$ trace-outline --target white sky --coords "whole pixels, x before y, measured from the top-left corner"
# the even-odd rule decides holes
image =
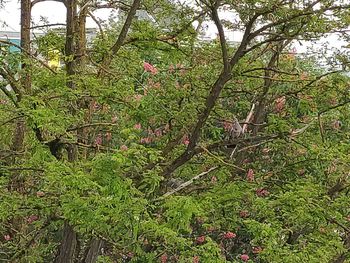
[[[41,16],[48,18],[50,23],[65,23],[66,10],[63,3],[51,1],[47,1],[43,2],[40,2],[35,5],[32,10],[32,20],[35,25],[42,25],[43,23],[39,21]],[[0,8],[0,30],[19,31],[20,27],[20,7],[19,0],[5,0],[6,2],[4,8]],[[333,35],[323,39],[318,45],[312,45],[315,50],[320,47],[322,43],[328,42],[328,47],[340,48],[347,44],[338,40],[338,37]],[[229,40],[240,41],[242,36],[242,32],[227,32],[226,35]],[[94,12],[94,15],[99,18],[106,19],[112,11],[110,10],[105,9]],[[208,27],[206,35],[212,38],[216,37],[216,27],[212,22]],[[302,46],[295,44],[298,53],[306,52],[307,47],[311,47],[311,44],[305,43]],[[87,27],[96,27],[96,25],[92,19],[88,17],[87,22]],[[219,16],[228,20],[233,20],[233,16],[223,13]],[[3,26],[1,22],[5,22],[8,26]]]
[[[32,21],[36,24],[44,24],[39,22],[41,16],[48,18],[50,23],[65,23],[66,9],[63,3],[51,1],[46,1],[44,2],[40,2],[34,5],[32,11]],[[9,25],[7,26],[0,25],[0,30],[19,31],[20,29],[20,5],[19,0],[5,0],[6,2],[4,8],[0,8],[0,22],[4,22]],[[107,18],[110,12],[107,10],[100,10],[94,13],[98,17],[103,18]],[[92,19],[88,18],[87,23],[87,27],[96,27],[96,25]]]

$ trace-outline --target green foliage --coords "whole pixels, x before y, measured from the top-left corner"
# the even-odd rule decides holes
[[[155,21],[134,19],[127,35],[116,54],[112,54],[111,49],[119,35],[126,17],[121,13],[119,22],[112,21],[102,25],[103,34],[98,34],[87,47],[86,53],[65,58],[67,37],[59,31],[51,31],[34,41],[39,57],[5,51],[0,52],[1,93],[0,98],[0,262],[53,262],[66,234],[67,225],[73,226],[70,233],[77,233],[78,248],[73,262],[83,262],[92,241],[104,241],[96,262],[214,262],[243,262],[248,255],[250,262],[333,262],[342,257],[349,261],[349,178],[349,88],[350,78],[335,68],[321,68],[318,58],[295,53],[289,40],[317,38],[334,29],[340,30],[345,27],[348,13],[331,1],[320,1],[320,9],[309,7],[302,0],[284,4],[279,1],[224,1],[221,6],[238,17],[236,22],[222,21],[225,26],[243,31],[258,11],[259,15],[251,30],[264,25],[272,25],[251,39],[246,47],[229,43],[227,49],[229,56],[244,49],[216,101],[209,100],[215,86],[223,73],[222,48],[218,40],[198,41],[202,28],[193,26],[212,18],[212,2],[201,3],[195,8],[188,4],[149,0],[141,3]],[[248,125],[246,132],[233,143],[228,141],[230,125],[234,118]],[[66,64],[63,68],[49,70],[43,63],[57,50]],[[21,121],[25,122],[23,143],[14,148],[15,135],[21,128]],[[191,133],[203,121],[195,148],[191,149]],[[25,90],[22,83],[29,73],[31,89]],[[346,68],[347,56],[340,55],[335,57]],[[330,7],[336,11],[333,18],[323,10]],[[74,63],[73,74],[68,69],[68,63]],[[28,63],[29,67],[20,68],[20,62]],[[253,116],[246,121],[253,104]],[[75,52],[80,38],[75,36]],[[6,85],[13,85],[12,90],[5,90]],[[200,119],[207,111],[208,119]],[[94,1],[98,5],[106,1]],[[176,166],[171,173],[166,172]]]

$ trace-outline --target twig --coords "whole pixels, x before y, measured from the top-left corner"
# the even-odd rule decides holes
[[[58,73],[54,70],[47,64],[43,61],[38,58],[26,50],[24,49],[20,46],[9,41],[4,40],[0,40],[0,43],[10,46],[13,46],[19,49],[35,60],[37,61],[46,68],[54,74],[56,74]]]
[[[202,150],[210,155],[214,158],[221,162],[222,163],[229,166],[233,167],[242,171],[246,171],[244,169],[240,167],[230,163],[225,162],[224,160],[210,152],[209,150],[202,146],[199,146]]]
[[[213,167],[208,170],[197,175],[191,179],[182,184],[178,187],[166,193],[161,197],[156,199],[157,200],[163,199],[169,196],[174,194],[174,193],[178,192],[186,187],[190,185],[195,181],[202,177],[202,176],[206,175],[211,172],[217,169],[218,167],[219,166],[214,166],[216,167]]]
[[[116,126],[119,124],[111,123],[89,123],[91,124],[86,124],[81,126],[75,127],[68,129],[67,128],[67,132],[72,131],[73,131],[85,128],[97,126]]]
[[[246,118],[245,122],[242,127],[242,133],[245,133],[246,130],[249,122],[250,122],[250,120],[253,115],[255,107],[255,103],[253,103],[251,109]]]
[[[319,112],[318,117],[318,123],[321,137],[323,144],[325,141],[324,136],[324,132],[321,118],[321,114]]]

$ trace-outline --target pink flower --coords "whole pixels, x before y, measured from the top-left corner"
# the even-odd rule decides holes
[[[175,69],[174,65],[172,63],[169,67],[169,73],[173,73]]]
[[[253,247],[253,251],[251,251],[255,254],[259,254],[258,253],[262,252],[263,249],[259,246],[257,247]]]
[[[158,137],[162,136],[162,130],[160,129],[156,129],[155,132],[154,131],[156,137]]]
[[[269,195],[270,194],[268,190],[261,188],[260,188],[256,190],[256,194],[260,197],[265,197]]]
[[[333,127],[333,129],[338,130],[340,129],[342,124],[341,121],[337,120],[335,121],[334,121],[332,125]]]
[[[229,231],[224,234],[224,239],[231,239],[236,237],[236,234],[232,232]]]
[[[217,229],[213,226],[211,226],[207,228],[208,233],[209,232],[212,232],[216,230]]]
[[[166,132],[170,131],[170,125],[167,123],[164,128],[164,132]]]
[[[168,259],[168,257],[166,253],[164,253],[160,258],[160,262],[162,263],[166,263]]]
[[[117,116],[113,116],[111,119],[112,124],[113,123],[116,123],[118,118]]]
[[[187,146],[190,142],[188,135],[185,135],[182,140],[182,143]]]
[[[205,242],[206,238],[205,236],[199,236],[198,238],[197,236],[196,242],[199,244],[201,244]]]
[[[93,109],[96,110],[98,109],[100,105],[95,101],[93,101],[92,106]]]
[[[8,234],[7,234],[3,236],[6,241],[7,241],[11,240],[11,236]]]
[[[140,142],[143,144],[148,144],[152,142],[152,138],[150,137],[143,137],[145,138],[141,138]]]
[[[141,130],[142,127],[140,123],[138,123],[134,125],[134,129]]]
[[[27,218],[27,222],[30,224],[33,223],[33,222],[38,220],[40,218],[36,215],[32,215]]]
[[[249,256],[247,254],[243,254],[239,257],[244,261],[245,261],[245,262],[249,260]]]
[[[133,96],[134,100],[138,102],[142,100],[143,95],[140,94],[136,94]]]
[[[267,148],[263,148],[262,151],[262,153],[267,154],[269,153],[271,149]]]
[[[233,125],[232,122],[226,121],[224,121],[223,124],[224,130],[227,132],[231,130]]]
[[[254,180],[254,173],[253,169],[249,169],[246,176],[247,177],[247,181],[249,182],[253,182]]]
[[[198,260],[200,260],[199,256],[194,256],[192,262],[195,263],[199,263],[200,261]]]
[[[275,110],[278,114],[279,113],[283,110],[285,106],[286,100],[285,96],[284,96],[277,98],[275,101]]]
[[[242,210],[242,212],[241,210],[239,214],[241,218],[245,218],[249,216],[249,212],[246,210]]]
[[[96,138],[95,139],[95,145],[102,145],[102,138],[101,134],[98,134]]]
[[[106,132],[105,134],[107,142],[108,140],[109,142],[112,138],[112,133],[110,132]]]
[[[157,82],[153,84],[153,88],[158,89],[161,87],[161,83],[159,82]]]
[[[128,149],[129,148],[125,145],[121,145],[120,148],[121,151],[127,151]]]
[[[144,62],[143,67],[146,72],[149,72],[154,75],[158,73],[157,67],[156,69],[152,64],[151,64],[147,62]]]
[[[217,181],[217,177],[216,176],[212,176],[211,178],[211,182],[214,183],[218,182]]]
[[[46,194],[42,191],[37,191],[36,194],[37,197],[42,197]]]
[[[306,170],[304,169],[299,169],[298,171],[298,175],[303,176],[306,172]]]
[[[307,72],[303,72],[300,76],[301,81],[302,80],[306,80],[308,77],[308,73]]]

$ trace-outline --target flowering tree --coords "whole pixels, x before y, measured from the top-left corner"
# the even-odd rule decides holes
[[[341,32],[346,36],[350,4],[346,1],[247,1],[199,1],[196,5],[163,1],[153,2],[136,0],[132,2],[108,1],[61,1],[67,8],[65,35],[54,29],[34,43],[30,40],[31,7],[43,1],[23,0],[21,4],[22,22],[20,55],[1,50],[1,98],[0,173],[1,201],[0,206],[1,260],[13,262],[336,262],[347,262],[350,246],[348,155],[349,79],[344,73],[348,66],[347,54],[337,54],[334,61],[342,66],[329,65],[326,69],[320,67],[317,58],[300,55],[292,47],[295,42],[316,40],[331,32]],[[100,22],[93,13],[100,8],[113,8],[121,11],[118,22]],[[217,26],[218,39],[208,42],[201,41],[202,25],[209,20]],[[65,64],[61,69],[49,67],[42,58],[53,50],[60,52]],[[87,44],[85,22],[88,15],[98,23],[99,33],[91,43]],[[243,32],[242,41],[233,45],[227,43],[225,27]],[[235,16],[235,23],[220,18],[223,9]],[[137,10],[147,11],[154,20],[144,20],[137,16]],[[2,46],[14,45],[8,41],[0,40]]]

